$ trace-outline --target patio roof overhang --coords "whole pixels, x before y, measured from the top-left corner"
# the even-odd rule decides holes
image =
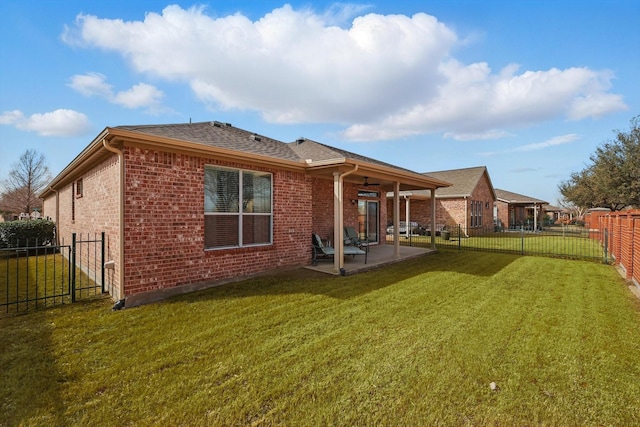
[[[364,185],[366,176],[369,182],[379,184],[375,187],[383,192],[391,192],[396,191],[395,184],[399,183],[399,191],[405,192],[410,191],[434,189],[451,186],[448,182],[439,180],[411,171],[386,165],[377,164],[354,159],[342,158],[337,158],[318,161],[306,160],[308,174],[321,178],[332,179],[335,173],[346,174],[344,178],[344,182]]]
[[[385,195],[390,192],[393,194],[394,226],[394,258],[400,257],[399,235],[399,201],[401,192],[406,192],[424,190],[430,190],[431,196],[434,196],[437,188],[450,186],[450,183],[390,165],[341,157],[315,161],[307,159],[307,174],[325,179],[332,179],[334,184],[334,234],[333,239],[335,243],[334,266],[334,273],[344,273],[344,245],[343,232],[344,220],[343,216],[344,202],[344,182],[365,185],[366,182],[379,184],[373,188],[379,189]],[[435,221],[435,197],[432,198],[432,220]],[[432,248],[435,249],[435,234],[432,234]]]

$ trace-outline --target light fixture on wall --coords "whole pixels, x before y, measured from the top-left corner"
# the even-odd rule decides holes
[[[356,200],[358,199],[352,199],[350,200],[352,205],[356,205],[358,201]]]

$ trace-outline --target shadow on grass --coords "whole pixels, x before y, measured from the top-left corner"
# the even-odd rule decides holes
[[[296,294],[305,293],[313,295],[323,295],[338,299],[351,299],[390,286],[402,281],[429,274],[452,273],[473,276],[493,276],[515,260],[517,256],[507,254],[445,251],[412,259],[365,272],[346,276],[335,276],[303,268],[289,270],[227,284],[174,297],[166,301],[182,302],[188,300],[240,298],[258,296]],[[445,275],[441,280],[447,280]]]
[[[55,325],[48,320],[45,311],[40,311],[0,318],[0,365],[3,371],[0,387],[0,411],[2,418],[0,425],[27,425],[35,419],[41,420],[42,425],[65,425],[64,415],[64,405],[61,390],[67,380],[59,369],[59,362],[55,356],[52,335]]]

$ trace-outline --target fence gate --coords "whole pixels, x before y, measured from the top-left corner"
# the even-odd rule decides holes
[[[70,245],[52,245],[42,246],[35,242],[31,246],[28,241],[22,246],[12,248],[0,249],[0,313],[15,313],[41,307],[57,305],[74,302],[81,299],[103,294],[105,290],[105,272],[104,268],[105,248],[105,232],[93,236],[72,234],[72,241]]]

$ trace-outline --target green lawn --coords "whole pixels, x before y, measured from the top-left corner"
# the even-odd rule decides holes
[[[69,260],[60,253],[50,253],[46,255],[15,257],[0,256],[0,315],[22,311],[30,310],[39,307],[71,302],[70,281],[71,272]],[[75,270],[76,280],[76,297],[86,297],[101,294],[101,290],[92,279],[77,266]]]
[[[605,260],[603,249],[598,240],[589,237],[589,233],[567,233],[566,235],[556,232],[532,233],[508,232],[491,232],[482,235],[458,238],[453,236],[450,240],[445,240],[436,235],[436,245],[440,248],[448,248],[493,251],[531,255],[543,255],[577,259]],[[409,239],[400,236],[400,244],[429,247],[431,243],[431,237],[414,235]],[[391,236],[387,236],[388,244],[394,240]]]
[[[303,426],[334,425],[554,425],[563,426],[606,425],[640,425],[640,304],[612,267],[596,263],[492,253],[447,251],[367,273],[345,277],[324,275],[304,270],[278,274],[179,297],[162,303],[112,312],[110,300],[92,301],[0,319],[0,414],[0,425],[167,425],[280,425]],[[491,391],[490,382],[496,382],[498,390]]]

